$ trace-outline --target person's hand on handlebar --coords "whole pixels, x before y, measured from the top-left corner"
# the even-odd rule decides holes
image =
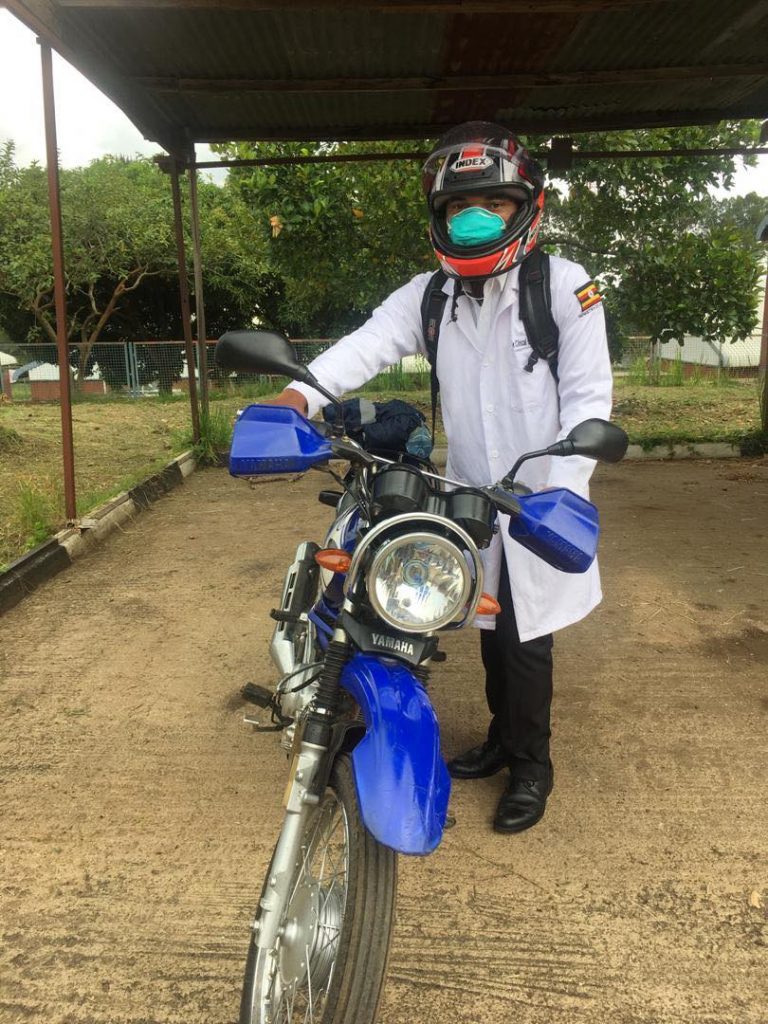
[[[289,407],[294,409],[306,417],[308,410],[308,405],[305,396],[301,393],[289,387],[285,389],[278,395],[272,398],[261,399],[259,404],[271,404]]]

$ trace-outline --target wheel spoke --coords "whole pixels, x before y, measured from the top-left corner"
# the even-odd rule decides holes
[[[308,1004],[309,1021],[313,1023],[314,1017],[312,991],[312,976],[309,945],[305,946],[305,951],[307,970]]]
[[[298,872],[291,892],[287,902],[288,907],[293,902],[298,888],[301,883],[305,873],[306,861],[306,847],[302,846],[303,857],[301,866]]]
[[[281,933],[271,951],[273,955],[262,961],[255,981],[254,1024],[268,1016],[272,1024],[320,1024],[333,979],[337,976],[337,959],[349,878],[349,834],[346,809],[335,794],[328,790],[325,798],[305,823],[286,901],[281,911]]]

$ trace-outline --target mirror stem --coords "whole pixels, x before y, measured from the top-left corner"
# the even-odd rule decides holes
[[[554,443],[545,449],[525,454],[519,458],[511,470],[502,480],[502,485],[507,489],[511,489],[516,475],[522,463],[530,459],[547,455],[552,456],[567,456],[573,454],[574,450],[574,445],[572,441],[567,438]]]
[[[553,453],[548,449],[538,451],[528,453],[520,457],[506,476],[501,480],[501,486],[507,490],[511,490],[517,473],[521,465],[526,461],[530,459]]]
[[[338,436],[342,436],[345,434],[344,415],[344,407],[342,402],[321,385],[309,370],[305,367],[303,376],[300,379],[309,386],[316,390],[330,401],[340,412],[340,422],[333,423],[332,430]]]

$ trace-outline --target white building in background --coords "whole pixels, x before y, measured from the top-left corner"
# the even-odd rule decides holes
[[[59,381],[59,365],[50,363],[40,363],[28,371],[28,378],[30,383],[36,381],[42,382]],[[95,364],[85,380],[101,380],[101,373],[97,364]],[[75,371],[74,367],[70,367],[70,376],[74,376]]]
[[[18,365],[17,359],[8,353],[0,351],[0,401],[6,399],[11,399],[12,395],[11,374]]]
[[[25,377],[29,384],[31,401],[59,401],[59,366],[55,364],[42,362],[29,364],[30,368],[26,372]],[[107,387],[96,364],[86,379],[80,383],[78,390],[79,394],[102,395],[107,393]],[[70,367],[70,376],[74,377],[74,368]],[[8,396],[13,398],[13,392]]]
[[[698,337],[686,335],[682,347],[674,340],[659,344],[657,353],[660,358],[672,360],[681,359],[683,363],[694,364],[705,366],[744,370],[751,368],[758,369],[760,356],[765,298],[765,278],[759,285],[761,298],[759,303],[757,324],[751,335],[743,341],[718,343],[705,341]]]

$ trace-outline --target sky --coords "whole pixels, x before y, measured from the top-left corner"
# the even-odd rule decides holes
[[[148,142],[118,107],[54,51],[53,63],[57,132],[61,166],[68,168],[85,165],[106,154],[132,156],[138,154],[148,156],[163,152],[157,143]],[[45,163],[45,147],[40,50],[34,34],[6,10],[0,8],[0,145],[11,138],[16,145],[16,163],[23,166],[34,160]],[[196,148],[198,159],[218,159],[206,145],[198,144]]]
[[[82,166],[106,154],[127,156],[156,154],[161,151],[156,143],[147,142],[123,113],[79,73],[54,52],[53,57],[58,143],[62,167]],[[11,138],[16,145],[16,160],[20,166],[36,160],[44,164],[45,154],[40,55],[35,35],[6,10],[0,8],[0,145]],[[768,197],[768,155],[760,157],[756,168],[739,167],[732,194],[745,194],[752,191]],[[197,144],[197,159],[216,159],[206,145]],[[224,172],[216,172],[220,179]]]

